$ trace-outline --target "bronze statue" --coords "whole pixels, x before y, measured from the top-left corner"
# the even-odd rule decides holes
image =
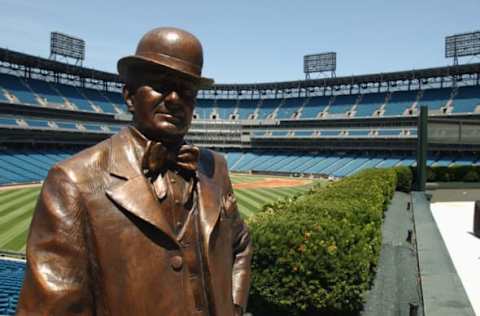
[[[246,305],[250,280],[250,262],[252,251],[248,230],[239,214],[224,158],[217,153],[185,143],[183,138],[191,123],[197,91],[212,84],[212,80],[201,77],[203,58],[201,43],[192,34],[175,28],[157,28],[147,33],[138,44],[136,55],[119,59],[118,70],[125,83],[123,94],[129,111],[133,112],[133,124],[110,138],[54,166],[45,180],[32,222],[27,244],[27,269],[16,315],[105,315],[220,316],[241,315]]]

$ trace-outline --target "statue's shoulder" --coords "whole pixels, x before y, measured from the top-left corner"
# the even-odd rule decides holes
[[[213,175],[215,173],[220,172],[224,172],[227,168],[226,160],[222,154],[213,150],[205,148],[200,148],[200,153],[199,162],[201,167],[205,174],[209,175]]]
[[[93,179],[98,179],[99,175],[109,170],[111,161],[111,154],[112,140],[119,137],[120,132],[90,147],[84,149],[64,160],[56,164],[52,169],[59,168],[68,174],[71,179],[75,179],[79,182],[87,182]]]

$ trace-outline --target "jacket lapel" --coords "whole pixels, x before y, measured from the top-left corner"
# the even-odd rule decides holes
[[[114,182],[106,190],[106,194],[117,204],[127,211],[156,227],[176,242],[172,229],[167,220],[165,215],[167,214],[156,196],[150,183],[142,174],[139,161],[136,155],[130,131],[126,128],[116,135],[112,137],[111,141],[110,162],[110,174],[120,179]]]
[[[204,237],[205,249],[209,250],[209,246],[212,232],[217,224],[219,218],[221,207],[221,188],[214,182],[212,174],[214,170],[214,159],[202,159],[201,155],[199,162],[199,167],[197,173],[198,185],[199,214],[202,233]],[[206,172],[206,170],[212,170],[212,172]],[[202,151],[203,155],[207,151]],[[208,151],[207,153],[211,155]]]

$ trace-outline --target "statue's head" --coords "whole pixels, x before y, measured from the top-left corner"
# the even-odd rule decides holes
[[[139,42],[135,55],[125,57],[119,60],[117,66],[121,78],[125,83],[123,95],[129,111],[133,114],[133,125],[147,137],[154,140],[160,140],[167,143],[176,143],[182,140],[191,123],[198,90],[213,85],[213,80],[201,76],[203,61],[203,52],[201,44],[195,36],[188,32],[174,28],[156,28],[145,34]]]

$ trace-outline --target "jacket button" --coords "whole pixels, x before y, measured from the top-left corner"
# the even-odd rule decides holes
[[[183,264],[183,260],[181,256],[172,256],[170,260],[171,265],[174,270],[180,270],[182,268]]]

